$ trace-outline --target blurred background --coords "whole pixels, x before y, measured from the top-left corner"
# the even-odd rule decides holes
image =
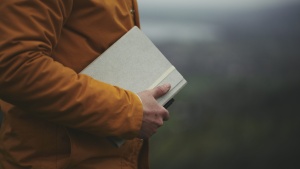
[[[276,168],[289,169],[300,168],[300,122],[300,31],[300,0],[186,0],[182,1],[170,0],[139,0],[139,6],[142,29],[149,37],[184,76],[189,81],[184,90],[175,97],[176,101],[169,109],[172,118],[151,138],[151,167],[155,169],[184,169],[188,168],[199,169],[231,169],[235,168],[244,169]]]

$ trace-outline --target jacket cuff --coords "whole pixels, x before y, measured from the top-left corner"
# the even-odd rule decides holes
[[[143,117],[143,106],[141,98],[136,94],[135,93],[131,93],[134,95],[132,95],[133,99],[132,100],[132,108],[133,106],[132,113],[132,127],[133,135],[125,136],[125,137],[129,139],[136,138],[138,136],[141,129]]]

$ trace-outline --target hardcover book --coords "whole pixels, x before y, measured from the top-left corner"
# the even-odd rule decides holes
[[[166,105],[187,83],[183,77],[152,42],[139,28],[135,26],[118,40],[83,70],[82,70],[81,74],[86,74],[97,80],[117,86],[136,93],[149,89],[151,89],[159,85],[167,83],[171,83],[171,88],[168,93],[157,100],[159,104]],[[121,146],[124,141],[123,140],[113,139],[113,141],[117,146]]]

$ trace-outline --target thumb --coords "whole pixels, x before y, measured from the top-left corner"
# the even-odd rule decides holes
[[[152,89],[151,90],[152,96],[156,99],[162,96],[168,92],[170,90],[171,86],[170,84],[163,84],[165,85],[161,85],[156,87]]]

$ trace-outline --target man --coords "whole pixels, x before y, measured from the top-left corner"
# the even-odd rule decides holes
[[[139,20],[136,0],[0,0],[0,73],[0,106],[3,112],[4,116],[0,134],[0,168],[9,169],[60,169],[64,168],[81,169],[120,169],[148,168],[148,139],[169,117],[168,111],[158,104],[154,99],[163,95],[169,90],[170,86],[166,85],[136,94],[118,87],[95,80],[88,76],[77,74],[118,39],[135,25],[139,26]],[[128,140],[119,149],[108,141],[107,137],[117,137]]]

